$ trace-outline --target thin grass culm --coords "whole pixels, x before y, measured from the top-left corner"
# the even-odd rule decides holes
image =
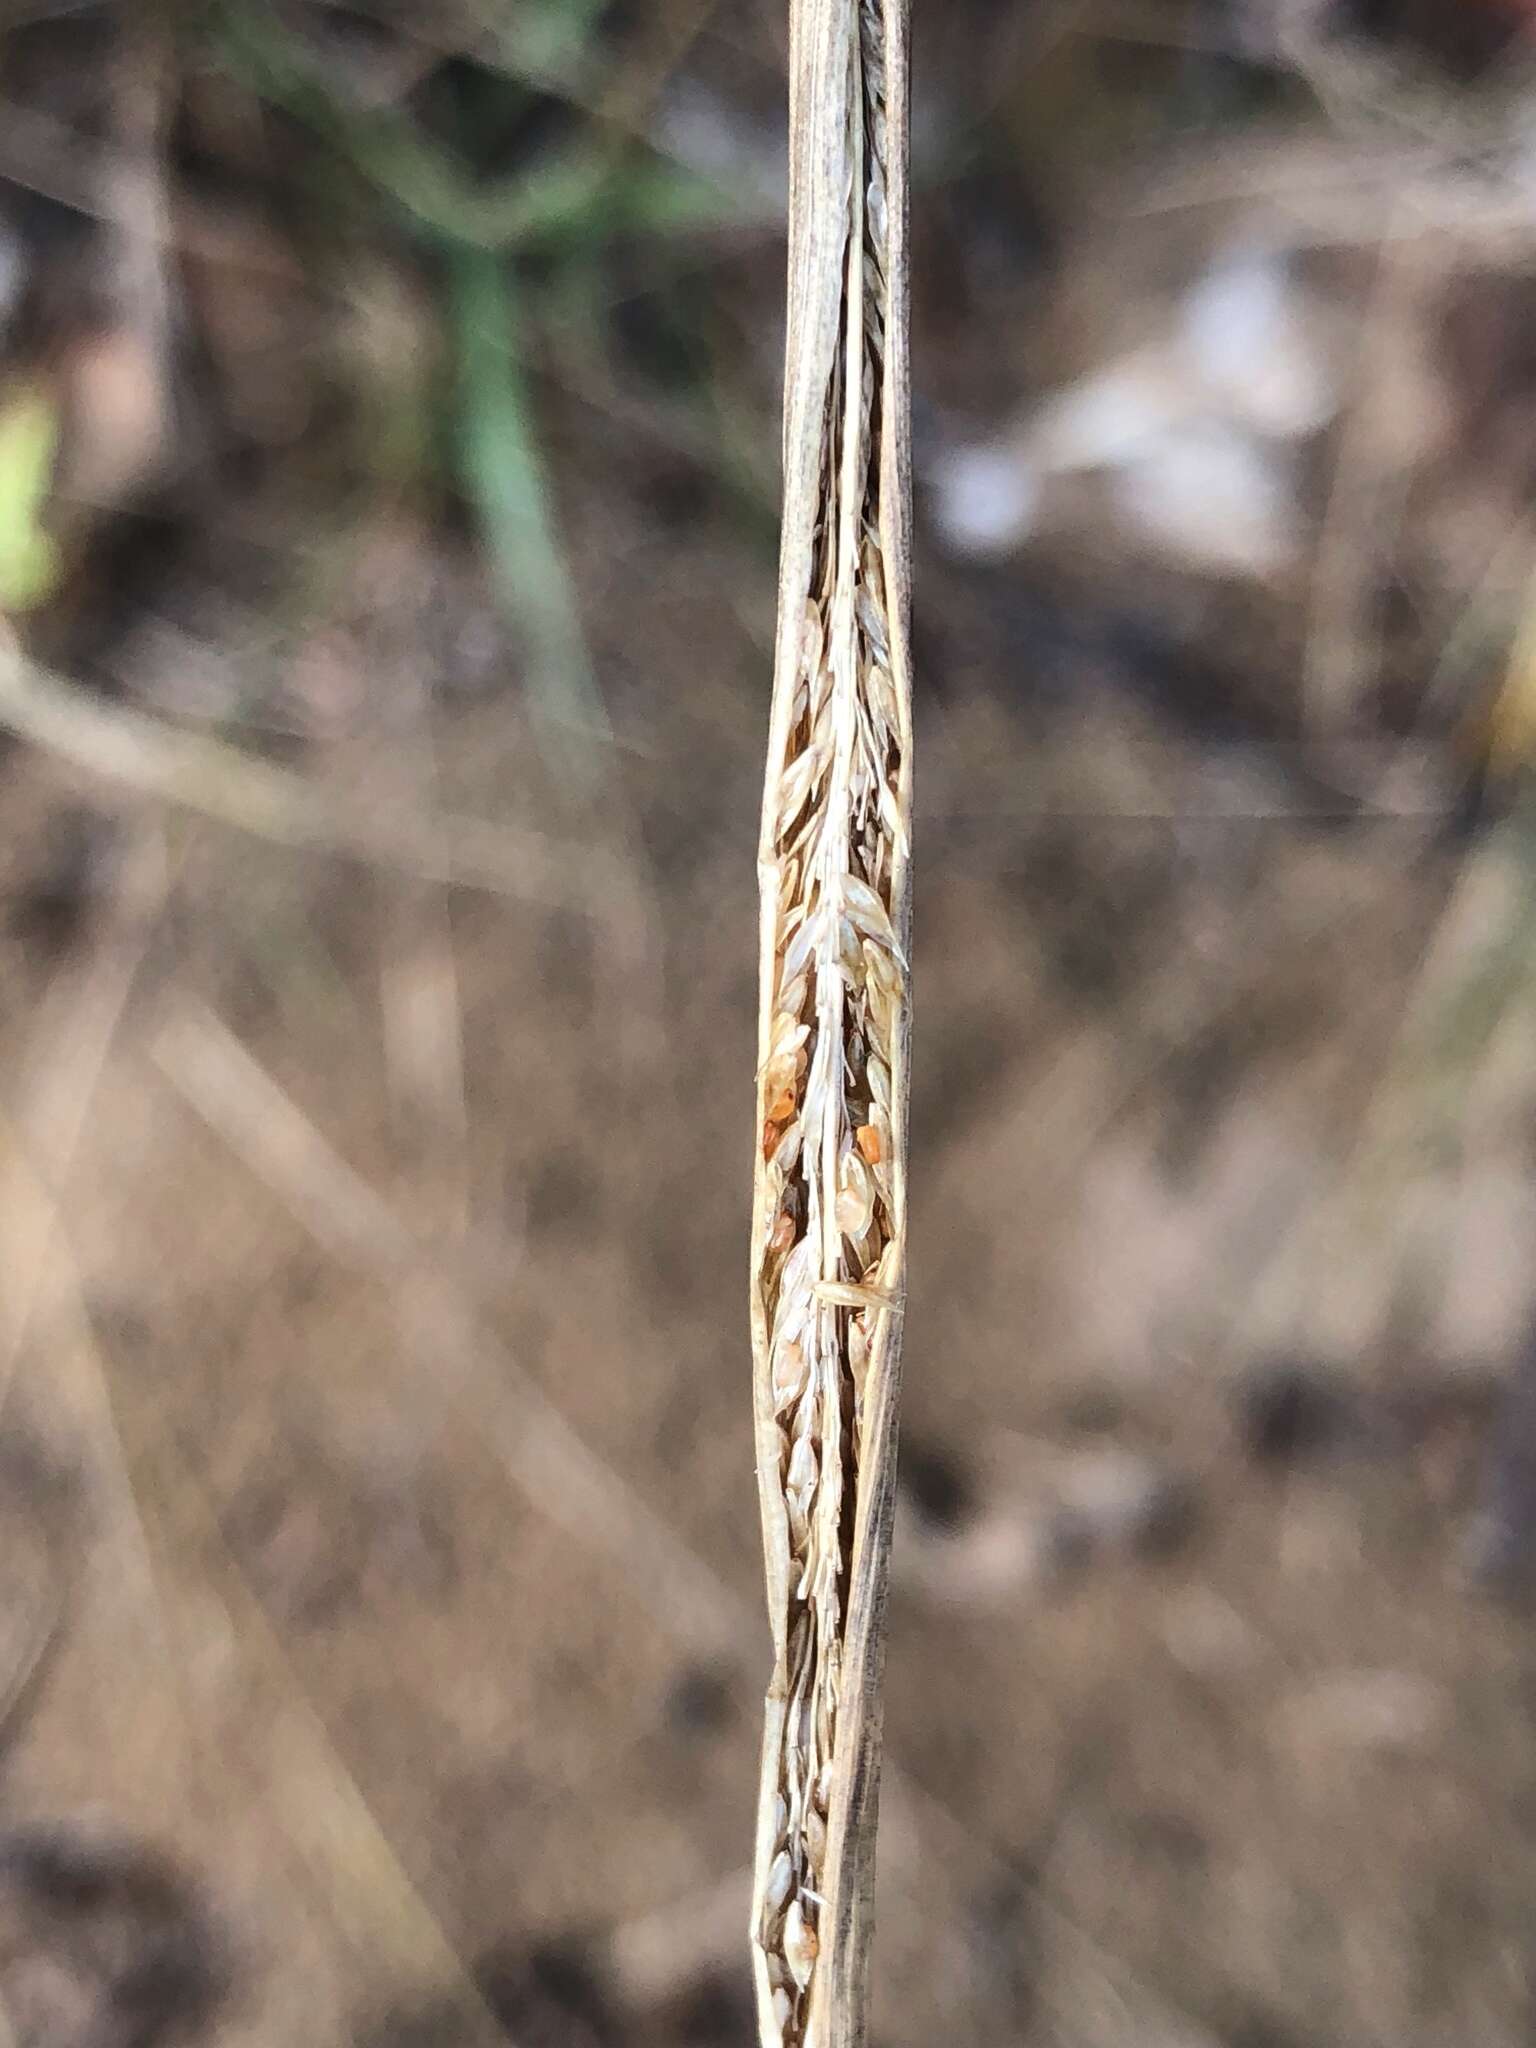
[[[762,2048],[861,2048],[865,2034],[886,1582],[893,1498],[905,1254],[911,694],[908,644],[910,488],[907,340],[907,0],[791,0],[789,261],[779,608],[761,847],[761,995],[751,1301],[756,1439],[774,1666],[766,1703],[751,1932]]]

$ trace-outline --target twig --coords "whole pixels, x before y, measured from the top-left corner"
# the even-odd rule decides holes
[[[154,832],[138,833],[123,855],[109,920],[83,963],[63,969],[41,1004],[14,1127],[0,1132],[6,1155],[0,1168],[0,1262],[9,1278],[0,1296],[0,1413],[3,1417],[15,1370],[52,1271],[57,1239],[57,1203],[80,1150],[103,1071],[166,894],[165,852]]]
[[[214,738],[177,729],[124,705],[103,700],[26,662],[13,638],[0,629],[0,725],[98,779],[196,811],[282,845],[320,850],[433,881],[451,882],[577,910],[617,927],[631,909],[633,880],[624,864],[587,845],[556,841],[530,831],[451,813],[431,819],[403,810],[384,815],[298,774]]]
[[[497,2019],[377,1817],[296,1674],[269,1619],[229,1551],[213,1504],[197,1477],[193,1456],[169,1428],[133,1449],[133,1469],[152,1511],[157,1544],[169,1558],[197,1557],[200,1565],[198,1626],[206,1633],[208,1601],[228,1619],[222,1636],[236,1665],[213,1696],[212,1712],[231,1696],[258,1706],[252,1720],[267,1736],[242,1802],[276,1822],[284,1849],[297,1860],[314,1896],[310,1911],[330,1921],[365,1969],[375,1995],[381,1966],[414,1995],[436,1990],[452,2010],[442,2021],[469,2048],[517,2048],[517,2038]],[[250,1754],[244,1734],[232,1748],[242,1758]],[[218,1768],[227,1773],[232,1758],[221,1752]],[[186,1683],[196,1686],[196,1658]]]
[[[140,1581],[131,1619],[154,1627],[157,1654],[137,1660],[139,1674],[174,1679],[174,1693],[196,1709],[187,1729],[216,1758],[221,1778],[230,1770],[231,1754],[208,1722],[230,1700],[263,1702],[255,1724],[265,1729],[274,1768],[262,1771],[250,1803],[280,1820],[282,1848],[297,1859],[315,1889],[314,1910],[332,1920],[345,1942],[376,1970],[380,1956],[414,1991],[440,1986],[468,2043],[514,2048],[397,1854],[304,1690],[264,1612],[229,1552],[215,1510],[173,1425],[125,1433],[113,1413],[109,1376],[71,1274],[78,1404],[94,1415],[96,1468],[129,1530]],[[200,1645],[207,1640],[210,1606],[226,1620],[221,1636],[239,1677],[219,1658],[175,1657],[176,1640],[192,1617],[176,1585],[192,1556],[200,1562],[194,1619]],[[159,1762],[173,1776],[186,1770],[188,1743],[184,1734]],[[146,1802],[157,1796],[154,1786],[135,1787]],[[124,1555],[122,1542],[113,1542],[114,1564]]]
[[[748,1627],[746,1606],[680,1541],[658,1514],[591,1450],[539,1386],[495,1343],[476,1297],[475,1276],[442,1267],[394,1210],[336,1151],[253,1056],[212,1013],[192,1007],[165,1024],[151,1052],[163,1076],[332,1253],[375,1270],[394,1288],[403,1333],[412,1352],[430,1367],[423,1380],[436,1396],[474,1414],[476,1431],[489,1437],[505,1472],[539,1509],[581,1541],[628,1566],[647,1561],[636,1583],[655,1612],[699,1655],[721,1654]]]

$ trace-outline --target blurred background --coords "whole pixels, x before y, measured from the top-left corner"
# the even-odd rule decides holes
[[[773,628],[783,273],[785,15],[778,1],[7,0],[0,24],[0,2032],[3,2047],[734,2048],[752,2038],[744,1936],[760,1695],[769,1670],[749,1419],[746,1293],[756,952],[754,855]],[[1526,0],[916,0],[914,140],[918,786],[913,1248],[875,1965],[877,2047],[1514,2048],[1536,2027],[1536,1356],[1530,1348],[1536,1103],[1536,13]]]

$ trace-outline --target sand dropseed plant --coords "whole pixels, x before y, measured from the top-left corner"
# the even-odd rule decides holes
[[[760,848],[761,994],[751,1296],[756,1442],[774,1666],[766,1704],[751,1933],[763,2048],[851,2048],[863,2042],[879,1756],[883,1618],[893,1497],[906,1235],[911,770],[906,0],[791,0],[791,170],[781,552],[773,698]]]

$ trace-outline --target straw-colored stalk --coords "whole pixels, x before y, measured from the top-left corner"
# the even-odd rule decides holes
[[[791,0],[789,283],[781,559],[773,702],[759,864],[762,904],[757,1158],[751,1288],[757,1453],[775,1664],[766,1704],[751,1932],[763,2048],[852,2048],[863,2041],[880,1729],[879,1703],[904,1279],[908,1000],[907,935],[911,752],[906,208],[906,0]]]

